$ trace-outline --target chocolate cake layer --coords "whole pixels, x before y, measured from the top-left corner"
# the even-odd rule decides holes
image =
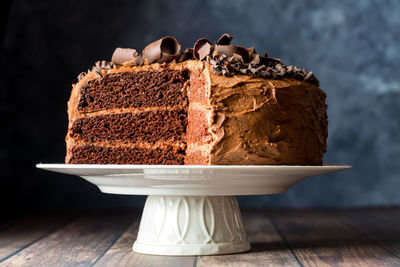
[[[185,83],[189,78],[188,70],[164,70],[158,71],[152,70],[150,71],[124,72],[120,73],[111,73],[107,74],[101,79],[93,79],[87,82],[81,89],[79,101],[77,109],[80,111],[86,112],[116,108],[137,107],[156,107],[182,105],[183,103],[187,103],[187,97],[184,88]]]
[[[157,111],[135,113],[113,114],[79,118],[74,121],[71,128],[71,137],[76,139],[94,142],[99,141],[109,141],[122,140],[132,142],[136,142],[143,141],[151,143],[161,140],[177,141],[183,139],[186,133],[187,121],[187,110],[161,110]]]
[[[183,149],[175,147],[168,147],[149,149],[130,147],[107,147],[88,145],[71,148],[71,156],[67,163],[70,164],[141,164],[145,165],[150,164],[176,165],[180,165],[184,164],[185,151]]]

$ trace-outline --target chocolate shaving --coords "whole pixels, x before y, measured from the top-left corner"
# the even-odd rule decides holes
[[[101,78],[103,78],[103,74],[100,69],[95,66],[96,67],[93,67],[92,71],[93,71],[96,76],[96,77],[100,79]]]
[[[211,42],[208,39],[204,38],[200,38],[195,44],[193,48],[193,55],[195,59],[202,60],[208,55],[212,52],[212,46]]]
[[[101,61],[99,61],[95,62],[95,66],[100,69],[100,68],[103,69],[110,69],[111,67],[110,63],[109,65],[107,61],[103,60]]]
[[[234,63],[244,64],[243,57],[241,55],[234,53],[233,54],[233,55],[227,59],[228,61],[229,62],[233,64]]]
[[[172,61],[174,59],[178,56],[181,47],[179,43],[174,37],[168,36],[163,38],[162,38],[146,46],[143,50],[143,56],[146,57],[150,64],[155,62],[159,63]]]
[[[146,64],[159,63],[161,67],[166,67],[169,61],[181,62],[192,59],[205,60],[211,65],[211,71],[216,74],[223,75],[227,77],[235,73],[270,79],[274,79],[291,78],[311,83],[319,87],[319,82],[313,72],[309,72],[304,68],[302,69],[296,66],[285,66],[278,58],[270,58],[266,52],[263,56],[256,53],[255,47],[246,48],[230,44],[233,38],[230,34],[224,33],[213,46],[207,38],[202,38],[197,41],[193,48],[188,48],[184,52],[180,53],[181,46],[174,37],[168,36],[160,39],[146,46],[143,50],[143,56],[134,49],[126,48],[117,48],[112,57],[112,62],[102,61],[96,62],[92,70],[98,78],[102,78],[104,70],[111,69],[115,64],[120,65],[132,65],[134,66]],[[78,76],[78,81],[87,74],[84,72]]]
[[[265,65],[262,65],[258,66],[258,67],[254,69],[254,74],[255,76],[259,76],[259,75],[261,72],[262,71],[266,69],[266,66]]]
[[[305,81],[310,80],[310,79],[313,75],[313,72],[309,72],[305,77],[304,79]]]
[[[273,67],[277,64],[281,62],[280,61],[279,59],[264,57],[266,56],[259,56],[260,61],[259,64],[260,64]]]
[[[223,76],[228,77],[229,75],[229,70],[226,68],[222,68],[222,72],[221,70]]]
[[[286,71],[288,74],[292,74],[294,70],[292,65],[291,65],[289,66],[288,66]]]
[[[84,76],[86,76],[87,73],[85,72],[81,72],[78,76],[77,78],[79,82]]]
[[[117,48],[114,52],[112,58],[112,63],[120,65],[130,65],[134,66],[139,65],[143,65],[143,58],[135,49],[127,48]]]
[[[253,55],[257,55],[255,49],[255,47],[249,47],[251,48],[247,48],[247,49],[249,56],[250,60],[253,56]]]
[[[198,49],[196,54],[198,54],[198,59],[201,60],[202,60],[211,53],[213,47],[212,46],[210,43],[206,43],[203,45]]]
[[[250,64],[252,65],[256,65],[260,64],[260,56],[257,54],[253,54],[251,57],[251,59]]]
[[[287,67],[278,59],[274,58],[270,58],[256,54],[255,53],[251,55],[251,60],[249,63],[245,63],[241,55],[234,53],[229,57],[226,56],[230,53],[222,53],[216,48],[212,55],[205,58],[212,65],[211,69],[213,73],[228,77],[233,73],[251,75],[258,77],[272,79],[280,79],[288,77],[292,77],[299,80],[308,82],[319,86],[319,82],[313,73],[301,68],[292,66]]]
[[[218,40],[216,43],[218,45],[230,45],[231,40],[232,42],[233,37],[227,33],[224,33]]]
[[[184,61],[193,59],[193,49],[191,48],[187,48],[186,50],[178,55],[175,60],[177,61],[175,62],[182,62]]]
[[[241,46],[227,45],[217,45],[216,44],[215,49],[218,53],[219,54],[223,54],[229,57],[233,56],[234,53],[238,54],[241,56],[242,56],[244,62],[247,63],[249,62],[249,57],[247,49]]]

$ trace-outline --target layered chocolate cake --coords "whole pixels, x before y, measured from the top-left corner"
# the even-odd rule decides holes
[[[67,149],[66,164],[148,164],[255,165],[320,165],[326,148],[327,130],[327,120],[325,94],[319,87],[319,82],[313,73],[294,66],[285,66],[279,59],[258,55],[254,49],[231,45],[232,36],[225,34],[214,45],[206,39],[199,39],[193,48],[180,53],[180,46],[174,37],[165,37],[148,45],[141,54],[130,48],[116,48],[111,62],[101,61],[86,73],[81,73],[73,88],[68,105],[69,125],[66,139]]]

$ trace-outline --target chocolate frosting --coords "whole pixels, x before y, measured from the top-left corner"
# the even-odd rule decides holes
[[[212,73],[210,65],[204,65],[204,69],[197,78],[203,80],[205,91],[200,94],[208,96],[207,99],[199,100],[189,95],[189,113],[201,111],[208,114],[209,121],[208,130],[210,137],[202,143],[188,143],[188,154],[200,152],[208,157],[208,164],[222,165],[227,164],[279,164],[318,165],[322,163],[323,154],[326,149],[327,127],[327,120],[325,100],[325,93],[314,85],[291,78],[278,80],[257,78],[245,75],[237,75],[227,78]],[[189,90],[196,90],[194,87]]]
[[[137,66],[114,66],[110,69],[106,68],[99,68],[103,76],[114,73],[169,69],[178,70],[187,69],[191,71],[190,86],[186,89],[189,97],[189,121],[193,120],[194,126],[188,126],[187,132],[194,131],[197,135],[206,130],[204,138],[200,139],[196,138],[192,139],[188,138],[186,154],[188,159],[192,155],[201,155],[204,159],[201,163],[188,160],[184,164],[274,164],[317,165],[322,163],[323,154],[326,148],[327,128],[327,120],[325,100],[325,93],[313,84],[291,78],[284,78],[277,80],[269,79],[247,75],[234,74],[228,77],[224,77],[212,71],[213,66],[205,61],[189,60],[180,63],[156,64]],[[96,78],[95,72],[91,71],[75,86],[72,92],[68,110],[70,123],[84,114],[77,114],[76,108],[80,90],[89,81]],[[206,118],[203,122],[195,120],[192,116],[193,112],[203,114]],[[199,127],[203,131],[192,130],[188,127]],[[113,112],[126,112],[126,110],[117,111]],[[67,140],[67,144],[72,141]]]
[[[211,164],[265,164],[267,158],[270,164],[321,164],[323,154],[326,148],[327,126],[325,95],[318,87],[302,83],[295,80],[278,80],[267,81],[263,79],[241,76],[223,81],[220,76],[211,74],[213,84],[212,93],[213,103],[212,108],[217,116],[211,128],[216,134],[216,139],[211,148]]]

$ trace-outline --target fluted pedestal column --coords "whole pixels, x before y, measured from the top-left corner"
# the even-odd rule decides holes
[[[178,256],[191,255],[206,255],[225,254],[242,252],[250,250],[250,246],[246,239],[246,235],[243,227],[236,197],[232,196],[148,196],[145,205],[141,221],[137,238],[133,246],[133,250],[139,253],[157,255],[174,255]]]

